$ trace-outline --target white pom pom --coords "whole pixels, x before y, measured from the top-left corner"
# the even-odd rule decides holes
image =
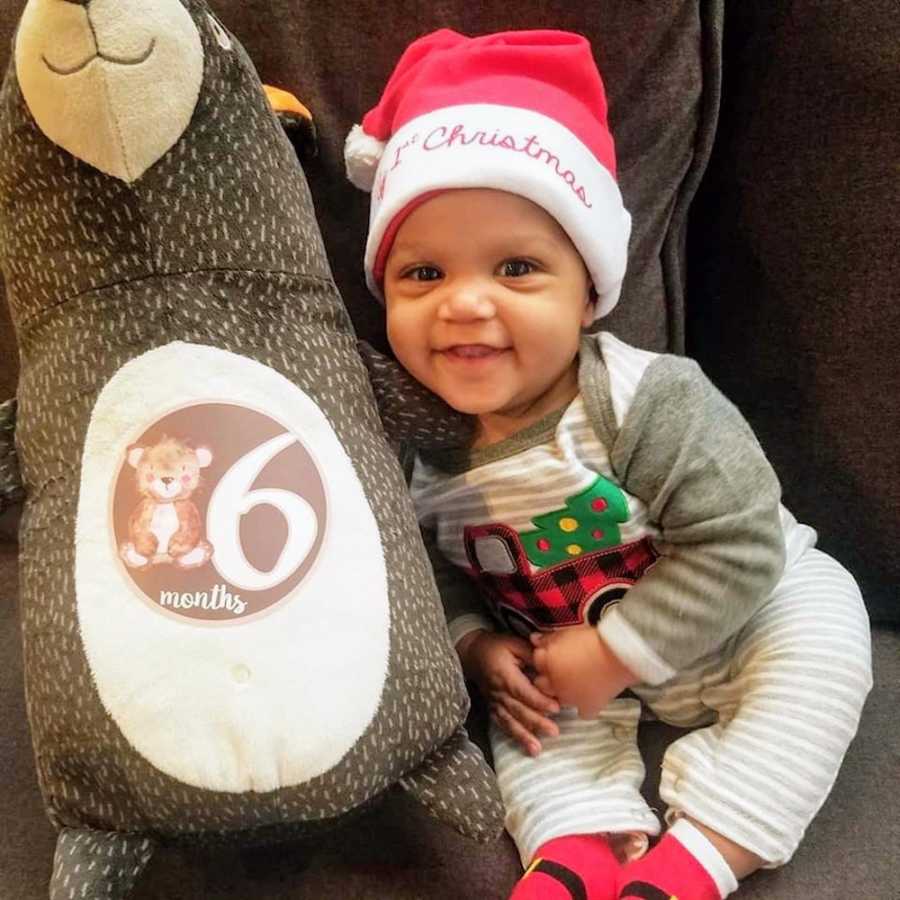
[[[385,143],[364,132],[361,126],[357,124],[352,127],[345,141],[344,154],[347,178],[357,187],[365,191],[371,191],[373,186],[377,167],[385,148]]]

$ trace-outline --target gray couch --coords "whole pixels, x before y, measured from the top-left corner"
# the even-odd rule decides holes
[[[837,783],[791,866],[750,877],[740,894],[748,898],[900,899],[900,791],[900,728],[896,716],[900,687],[900,553],[900,483],[896,476],[898,422],[897,299],[900,289],[896,229],[900,42],[895,0],[742,3],[614,0],[581,4],[544,0],[516,4],[441,0],[427,7],[391,0],[322,4],[285,0],[221,0],[215,8],[248,49],[264,80],[293,90],[316,112],[321,152],[305,165],[338,284],[361,334],[384,347],[379,308],[366,296],[360,264],[366,217],[366,199],[345,182],[340,147],[349,125],[374,102],[390,66],[410,38],[444,24],[471,33],[514,27],[565,27],[591,36],[608,83],[623,193],[635,219],[631,266],[621,305],[606,327],[650,349],[690,353],[748,416],[782,479],[787,506],[820,531],[820,545],[851,567],[863,589],[873,621],[875,687]],[[134,897],[153,898],[503,898],[520,870],[510,841],[476,847],[436,823],[403,796],[391,793],[381,805],[314,844],[241,850],[173,850],[157,855]],[[15,516],[0,520],[0,741],[4,788],[0,795],[0,897],[19,900],[45,897],[54,844],[37,789],[24,708],[17,606]],[[15,391],[16,362],[11,323],[0,298],[0,401]],[[650,724],[642,729],[650,798],[655,797],[659,759],[676,730]],[[0,68],[7,63],[12,32],[24,0],[0,0]],[[484,724],[476,707],[474,730]]]

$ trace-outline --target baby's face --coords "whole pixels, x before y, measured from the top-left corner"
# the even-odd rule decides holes
[[[589,277],[582,259],[559,224],[540,207],[519,196],[496,190],[471,189],[443,192],[416,208],[399,228],[386,263],[384,285],[387,313],[388,338],[399,361],[410,373],[456,409],[477,416],[498,437],[517,430],[570,401],[577,391],[576,357],[581,328],[593,319]]]

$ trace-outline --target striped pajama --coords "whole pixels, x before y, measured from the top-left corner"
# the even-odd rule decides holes
[[[639,856],[662,825],[639,793],[645,771],[636,741],[638,721],[645,712],[667,723],[696,729],[672,744],[663,760],[660,793],[670,823],[681,814],[690,816],[776,866],[788,861],[830,790],[856,727],[871,681],[868,621],[857,585],[846,569],[814,547],[816,533],[779,507],[785,558],[783,573],[765,603],[714,652],[688,664],[667,663],[666,673],[632,689],[634,696],[615,699],[598,717],[582,721],[569,709],[558,716],[559,737],[542,739],[543,753],[532,759],[496,727],[491,736],[498,779],[507,810],[507,826],[527,867],[538,847],[554,837],[583,833],[627,834],[626,853]],[[448,567],[476,572],[466,545],[466,529],[486,525],[519,535],[531,533],[552,512],[560,514],[559,527],[578,523],[577,502],[601,475],[622,488],[628,512],[617,524],[620,547],[649,537],[667,554],[662,525],[651,516],[647,503],[629,489],[634,451],[613,470],[609,449],[635,409],[654,400],[654,392],[640,394],[649,370],[670,363],[602,332],[596,336],[604,364],[581,364],[579,396],[552,422],[515,436],[504,446],[472,451],[459,460],[417,460],[411,487],[421,525],[432,532]],[[470,606],[471,585],[458,592],[444,578],[440,581],[454,643],[472,629],[493,627],[477,605]],[[730,611],[734,593],[685,595],[683,585],[673,581],[675,602],[658,596],[660,619],[682,636],[684,603]],[[742,444],[725,406],[716,406],[707,438],[728,433],[722,447],[732,467],[760,448]],[[709,449],[692,445],[673,462],[661,461],[659,483],[696,482],[692,453]],[[525,573],[493,552],[483,568],[514,580]],[[604,389],[615,419],[609,423],[604,403],[587,404],[586,397]],[[647,441],[659,437],[657,419],[647,422]],[[748,505],[761,492],[743,482]],[[637,660],[646,663],[652,648],[647,641]],[[751,578],[753,556],[748,554],[744,576]],[[689,403],[682,417],[701,415]]]
[[[685,813],[763,858],[770,867],[787,863],[831,789],[849,742],[855,734],[864,699],[871,686],[868,620],[855,581],[836,561],[813,547],[795,547],[789,565],[767,604],[717,653],[701,659],[661,686],[638,686],[632,690],[658,719],[678,726],[702,726],[671,744],[663,760],[660,796],[668,806],[667,822]],[[595,719],[581,721],[568,709],[559,714],[560,736],[543,740],[545,750],[536,758],[526,756],[515,743],[494,727],[491,737],[498,778],[507,811],[506,825],[526,866],[542,843],[558,836],[583,833],[633,834],[636,856],[648,846],[646,836],[658,834],[661,824],[639,793],[645,770],[635,741],[642,703],[632,698],[618,698]]]

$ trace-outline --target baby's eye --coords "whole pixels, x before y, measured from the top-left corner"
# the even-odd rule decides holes
[[[442,273],[437,267],[426,265],[419,265],[408,270],[404,273],[404,277],[417,281],[432,281],[437,280],[441,277]]]
[[[500,267],[500,274],[504,277],[521,277],[532,273],[535,269],[534,265],[528,261],[523,259],[511,259],[503,262]]]

